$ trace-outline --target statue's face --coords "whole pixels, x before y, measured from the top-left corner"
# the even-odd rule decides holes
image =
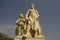
[[[31,4],[31,8],[34,9],[34,4]]]
[[[33,9],[34,7],[32,4],[31,8]]]
[[[23,14],[18,14],[20,15],[18,16],[23,18]]]

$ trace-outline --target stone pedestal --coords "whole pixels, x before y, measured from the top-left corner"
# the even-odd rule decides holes
[[[33,37],[29,38],[17,36],[17,37],[14,38],[14,40],[45,40],[44,36],[37,37]]]

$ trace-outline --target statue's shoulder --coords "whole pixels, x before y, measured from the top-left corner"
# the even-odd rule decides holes
[[[31,9],[28,9],[28,11],[31,11]]]

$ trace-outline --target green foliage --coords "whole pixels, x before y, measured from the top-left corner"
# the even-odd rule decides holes
[[[15,40],[13,38],[9,38],[6,34],[2,33],[0,33],[0,40]]]

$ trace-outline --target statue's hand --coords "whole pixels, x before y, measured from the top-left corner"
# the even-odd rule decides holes
[[[20,26],[19,22],[18,24],[17,22],[16,25]]]
[[[28,20],[28,18],[25,19]]]

